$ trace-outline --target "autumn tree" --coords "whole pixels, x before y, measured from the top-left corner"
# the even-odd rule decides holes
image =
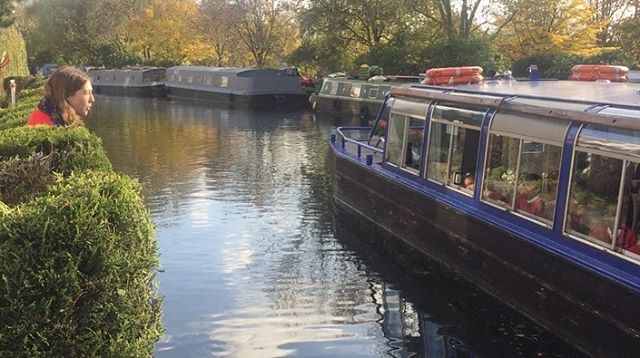
[[[124,32],[126,23],[130,20],[130,14],[135,12],[145,0],[104,0],[97,2],[78,0],[35,0],[26,4],[18,25],[26,39],[31,58],[38,58],[42,61],[59,61],[77,64],[98,65],[104,64],[106,59],[111,61],[129,56],[126,46],[128,39]]]
[[[597,24],[601,24],[601,28],[597,35],[598,43],[601,46],[607,46],[612,45],[615,40],[613,36],[614,28],[619,21],[624,18],[630,13],[630,9],[632,5],[632,1],[628,0],[587,0],[593,12],[592,21]]]
[[[243,57],[244,47],[237,46],[241,41],[236,30],[236,26],[242,17],[238,10],[240,9],[226,0],[205,0],[200,3],[199,12],[198,28],[203,40],[210,48],[209,57],[210,59],[209,64],[217,67],[228,66],[241,63]]]
[[[596,41],[596,36],[602,25],[593,21],[594,14],[592,8],[584,0],[506,0],[494,15],[500,31],[495,34],[497,47],[510,61],[526,56],[542,53],[569,53],[583,56],[595,54],[600,50]]]
[[[459,1],[443,0],[417,0],[415,1],[408,1],[409,5],[414,12],[433,22],[442,32],[448,40],[459,39],[466,39],[475,31],[479,29],[478,19],[485,9],[482,6],[489,2],[488,0],[463,0]]]
[[[143,56],[145,63],[161,65],[171,65],[178,64],[188,61],[188,54],[183,51],[195,40],[196,19],[198,12],[197,4],[192,0],[148,0],[146,6],[128,23],[128,33],[131,38],[131,47]]]
[[[239,19],[235,28],[240,39],[255,62],[255,66],[262,67],[268,65],[277,65],[284,61],[287,53],[292,51],[297,45],[298,37],[297,23],[295,21],[294,12],[290,10],[289,4],[285,1],[271,0],[239,0],[235,2]]]

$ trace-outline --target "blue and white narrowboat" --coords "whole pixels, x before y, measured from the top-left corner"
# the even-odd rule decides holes
[[[166,69],[155,67],[141,67],[139,68],[105,69],[91,69],[87,72],[91,79],[92,85],[95,93],[109,95],[160,98],[166,96],[165,89]]]
[[[640,85],[631,83],[592,83],[564,81],[493,81],[478,84],[446,87],[421,85],[392,89],[381,110],[375,127],[339,127],[331,142],[331,155],[334,168],[334,201],[337,210],[357,220],[365,228],[375,227],[410,249],[434,259],[526,315],[589,355],[601,357],[638,356],[640,347]]]
[[[224,68],[193,66],[176,66],[167,69],[168,97],[202,100],[214,103],[252,108],[303,108],[308,106],[307,96],[300,85],[300,77],[288,75],[284,70],[268,68]]]

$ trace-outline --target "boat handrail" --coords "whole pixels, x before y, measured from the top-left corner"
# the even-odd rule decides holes
[[[494,98],[478,97],[476,93],[458,92],[452,89],[451,91],[440,93],[429,91],[420,91],[420,88],[392,88],[390,93],[392,97],[416,98],[424,100],[437,101],[442,101],[507,110],[549,118],[560,118],[587,124],[594,124],[633,130],[640,130],[640,118],[635,118],[621,115],[605,114],[577,111],[554,108],[548,108],[526,104],[505,101],[508,96],[502,94],[502,98]],[[594,106],[601,105],[606,105],[606,103],[593,103]],[[456,93],[456,96],[451,95],[452,91]]]
[[[355,144],[357,147],[357,156],[359,160],[362,156],[362,148],[367,149],[376,153],[382,154],[384,150],[369,145],[370,139],[368,135],[360,141],[353,138],[348,137],[344,132],[353,131],[367,131],[367,135],[371,128],[372,127],[356,126],[347,126],[343,127],[338,127],[336,130],[337,134],[341,137],[341,145],[344,150],[347,142]]]

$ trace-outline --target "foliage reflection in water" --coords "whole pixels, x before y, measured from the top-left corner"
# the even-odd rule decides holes
[[[545,343],[537,344],[541,336],[538,329],[522,320],[497,323],[492,326],[523,325],[523,329],[500,329],[473,341],[477,347],[464,343],[473,321],[453,313],[446,299],[437,299],[438,304],[423,305],[423,297],[434,297],[427,282],[416,290],[415,283],[398,290],[395,286],[404,282],[412,275],[404,271],[388,276],[379,267],[396,267],[363,246],[352,250],[349,229],[335,231],[330,208],[331,180],[327,159],[329,135],[338,123],[329,118],[317,118],[306,112],[259,112],[211,107],[200,103],[101,96],[86,123],[102,139],[116,170],[140,178],[145,187],[146,199],[156,223],[163,271],[158,276],[164,311],[165,334],[156,347],[155,357],[182,357],[221,356],[251,357],[299,356],[318,357],[395,356],[468,357],[526,350],[531,355],[552,351],[560,355],[573,352],[553,338],[544,337]]]

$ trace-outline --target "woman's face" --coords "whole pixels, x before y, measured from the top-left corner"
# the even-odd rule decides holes
[[[67,101],[71,107],[75,110],[76,114],[80,116],[87,116],[95,100],[92,93],[92,86],[90,81],[86,81],[83,87],[67,98]]]

